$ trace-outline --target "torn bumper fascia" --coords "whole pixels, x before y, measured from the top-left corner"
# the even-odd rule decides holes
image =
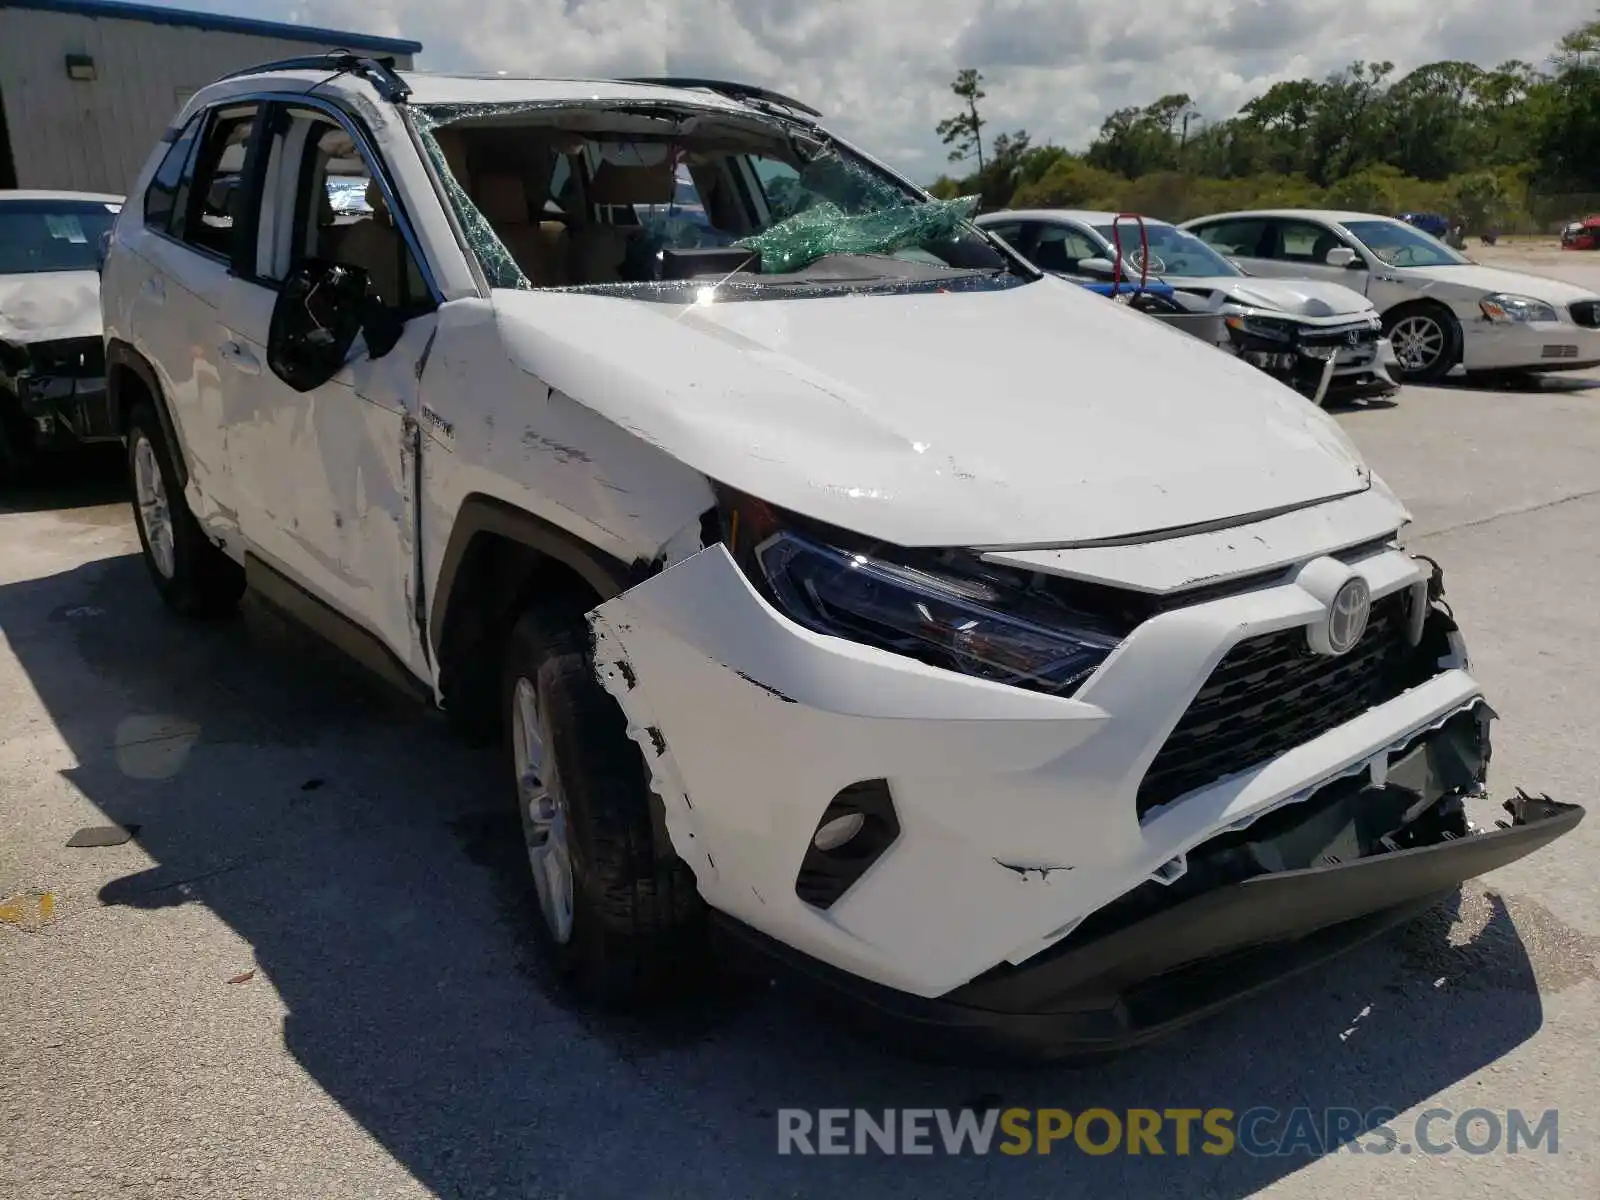
[[[1256,992],[1344,953],[1446,899],[1463,882],[1525,857],[1573,830],[1585,815],[1581,807],[1521,793],[1503,806],[1511,819],[1486,832],[1446,833],[1439,840],[1346,861],[1330,854],[1313,866],[1264,873],[1225,885],[1093,938],[1075,939],[1017,969],[995,971],[941,997],[926,999],[871,983],[808,958],[739,922],[724,922],[735,947],[756,952],[829,1000],[843,999],[880,1031],[943,1055],[979,1056],[991,1066],[997,1060],[1090,1060],[1153,1041]],[[1353,793],[1344,814],[1358,813],[1366,793]]]
[[[802,628],[766,604],[721,545],[712,545],[592,612],[598,677],[619,703],[650,768],[673,848],[693,870],[712,908],[830,967],[915,996],[940,997],[1002,963],[1023,963],[1061,940],[1084,919],[1149,880],[1170,876],[1180,855],[1352,771],[1380,771],[1391,749],[1483,699],[1463,659],[1426,682],[1259,767],[1229,777],[1139,820],[1135,796],[1145,769],[1223,654],[1241,639],[1318,620],[1325,606],[1295,580],[1160,614],[1138,627],[1071,700],[1003,686]],[[796,895],[795,880],[822,813],[841,788],[872,778],[887,780],[901,829],[891,848],[825,912]],[[1401,551],[1384,551],[1355,565],[1376,598],[1426,584],[1423,566]]]

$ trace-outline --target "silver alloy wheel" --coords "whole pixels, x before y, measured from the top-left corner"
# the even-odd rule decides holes
[[[519,676],[514,689],[512,720],[513,756],[517,776],[518,804],[527,850],[542,914],[555,941],[563,945],[571,939],[573,920],[573,887],[566,807],[550,748],[552,741],[548,724],[542,717],[535,682]]]
[[[1401,318],[1393,327],[1389,336],[1397,358],[1403,369],[1413,372],[1423,372],[1434,366],[1445,351],[1447,339],[1445,329],[1437,318],[1416,312]]]
[[[153,565],[162,578],[170,580],[175,573],[175,548],[172,516],[157,455],[151,442],[142,432],[137,432],[133,456],[135,496],[139,520],[146,540]]]

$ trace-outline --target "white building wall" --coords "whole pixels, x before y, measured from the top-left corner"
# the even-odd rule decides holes
[[[14,8],[0,8],[0,85],[18,186],[126,193],[167,124],[193,92],[225,73],[271,60],[318,53],[340,47],[258,35]],[[68,53],[92,56],[98,77],[93,81],[72,80],[64,63]],[[410,55],[395,55],[398,67],[412,66]]]

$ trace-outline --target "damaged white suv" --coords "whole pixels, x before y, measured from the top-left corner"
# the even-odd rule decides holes
[[[1573,828],[1581,808],[1519,796],[1501,830],[1473,830],[1463,802],[1482,793],[1490,718],[1430,565],[1397,547],[1406,513],[1327,416],[1245,363],[1034,269],[967,221],[965,204],[937,202],[826,132],[798,101],[715,81],[542,81],[398,75],[385,63],[335,56],[273,64],[209,85],[184,108],[130,196],[107,256],[103,294],[111,404],[126,437],[138,525],[155,587],[181,613],[226,613],[248,585],[474,728],[502,731],[551,959],[597,995],[629,1001],[695,982],[713,925],[908,1028],[953,1030],[1039,1056],[1101,1050],[1142,1040],[1380,929]],[[368,203],[336,212],[328,197],[360,190]]]

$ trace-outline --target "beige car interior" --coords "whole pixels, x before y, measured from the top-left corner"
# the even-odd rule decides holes
[[[323,258],[363,269],[369,276],[371,290],[390,307],[400,308],[425,295],[427,289],[415,260],[390,211],[381,187],[355,152],[353,141],[342,130],[332,129],[320,137],[316,150],[318,161],[314,175],[318,212],[312,249]],[[326,182],[334,178],[365,180],[364,199],[372,213],[342,223],[331,202]]]
[[[442,128],[433,132],[453,176],[492,228],[525,277],[535,287],[556,287],[619,281],[629,241],[640,227],[589,219],[592,207],[667,204],[673,196],[676,178],[670,157],[648,166],[602,162],[585,190],[581,140],[546,131],[546,138],[529,137],[527,129],[464,129]],[[560,177],[569,182],[560,195],[552,194],[552,185]],[[565,172],[559,171],[561,157],[567,159]]]

